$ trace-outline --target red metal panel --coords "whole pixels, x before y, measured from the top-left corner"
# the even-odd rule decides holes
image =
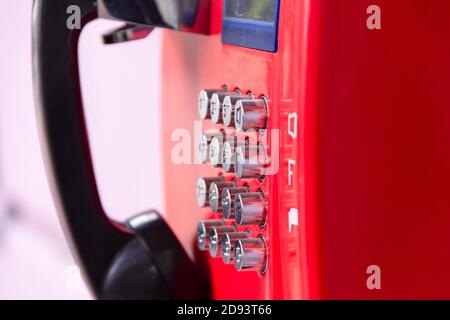
[[[263,232],[269,247],[269,266],[267,274],[239,273],[231,266],[207,258],[214,298],[239,299],[398,298],[449,298],[447,266],[450,261],[449,238],[450,207],[448,182],[450,178],[450,83],[449,2],[445,0],[377,0],[382,12],[382,30],[367,30],[367,8],[372,2],[363,0],[285,0],[280,3],[279,51],[275,54],[221,44],[220,38],[221,1],[212,1],[213,36],[202,36],[164,31],[162,123],[166,210],[170,223],[184,243],[193,243],[196,223],[211,212],[198,208],[194,197],[197,177],[217,174],[218,170],[202,165],[175,165],[171,160],[173,130],[184,128],[192,134],[192,151],[201,132],[194,133],[194,121],[199,121],[196,104],[198,92],[203,88],[215,88],[224,84],[267,96],[271,100],[269,128],[280,129],[280,172],[266,178],[263,185],[269,196],[269,222]],[[368,265],[377,264],[381,267],[382,290],[369,290],[366,285]],[[298,120],[298,132],[295,138],[287,131],[294,112]],[[289,211],[298,209],[298,225],[289,226]],[[288,184],[291,169],[293,178]]]

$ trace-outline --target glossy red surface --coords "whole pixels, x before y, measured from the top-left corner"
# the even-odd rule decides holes
[[[196,223],[211,213],[196,206],[195,185],[198,177],[217,174],[217,170],[204,165],[175,165],[171,159],[172,147],[180,141],[173,135],[174,129],[185,128],[192,136],[192,160],[201,129],[195,133],[194,121],[199,121],[196,102],[200,89],[219,87],[224,84],[270,98],[270,128],[280,128],[280,172],[266,178],[263,184],[269,199],[268,225],[263,232],[269,247],[269,265],[267,274],[241,273],[217,260],[208,261],[214,298],[231,299],[306,299],[450,298],[450,279],[448,275],[450,232],[450,187],[450,41],[450,3],[446,0],[378,0],[382,15],[382,30],[370,30],[366,27],[368,0],[283,0],[281,4],[279,32],[279,51],[274,54],[225,45],[220,42],[221,1],[213,1],[211,37],[164,31],[162,116],[165,207],[169,222],[184,243],[193,244]],[[382,290],[369,290],[366,285],[368,265],[380,265]],[[298,134],[295,140],[288,132],[289,115],[295,112],[298,117]],[[298,208],[298,225],[289,230],[289,210]],[[292,182],[289,186],[289,159],[294,161]],[[256,181],[251,188],[261,187]]]

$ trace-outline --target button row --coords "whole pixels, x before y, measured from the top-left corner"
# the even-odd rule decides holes
[[[204,120],[211,119],[213,123],[219,124],[223,124],[227,127],[234,127],[239,131],[243,131],[251,129],[259,130],[267,128],[268,111],[268,101],[263,97],[256,100],[251,94],[243,95],[238,92],[229,92],[225,89],[205,89],[200,91],[198,105],[200,118]]]
[[[222,213],[225,219],[234,219],[238,225],[258,225],[262,228],[265,224],[267,205],[263,192],[251,192],[248,187],[238,187],[234,181],[228,182],[224,180],[223,176],[209,178],[200,178],[197,183],[197,202],[200,207],[205,207],[210,206],[214,213]]]
[[[222,167],[225,172],[234,172],[238,178],[260,178],[264,176],[265,172],[265,168],[268,162],[266,148],[262,142],[257,146],[250,146],[246,143],[237,144],[236,137],[227,138],[223,132],[218,133],[207,133],[202,135],[199,142],[198,149],[199,159],[201,163],[209,163],[216,167]]]
[[[197,241],[199,249],[205,251],[209,250],[211,257],[222,257],[224,263],[229,264],[234,263],[235,267],[237,271],[257,271],[264,273],[267,267],[267,252],[264,238],[261,235],[253,239],[249,231],[239,232],[236,226],[226,224],[224,220],[205,220],[198,223],[197,232]]]

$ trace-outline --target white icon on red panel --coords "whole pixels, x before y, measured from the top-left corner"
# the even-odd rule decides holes
[[[294,139],[298,138],[297,137],[297,124],[298,118],[297,113],[293,113],[288,115],[288,134]]]
[[[289,211],[288,215],[289,227],[289,232],[292,232],[292,226],[298,226],[298,209],[294,208],[291,208]]]

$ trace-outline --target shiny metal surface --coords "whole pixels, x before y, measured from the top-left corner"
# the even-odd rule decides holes
[[[225,88],[222,88],[218,89],[204,89],[200,91],[198,99],[198,109],[199,115],[202,120],[211,119],[211,100],[213,95],[217,93],[225,93],[227,92]]]
[[[219,142],[224,140],[224,138],[223,133],[217,132],[213,133],[206,133],[201,136],[199,141],[198,144],[198,160],[202,163],[209,163],[211,160],[210,156],[211,154],[210,149],[210,145],[213,139],[213,138],[218,137],[219,141]],[[217,155],[214,152],[213,155],[218,157],[221,158],[221,156]],[[214,159],[218,162],[220,160]],[[214,143],[217,144],[217,142]]]
[[[217,124],[221,122],[222,121],[222,117],[223,103],[225,98],[230,95],[230,93],[224,92],[220,92],[218,93],[214,93],[211,98],[210,106],[210,110],[211,118],[212,122]]]
[[[234,253],[234,263],[237,271],[258,271],[262,273],[266,272],[267,264],[267,258],[265,240],[261,237],[256,238],[238,239],[235,244]]]
[[[250,238],[251,233],[246,231],[244,232],[232,232],[226,233],[222,236],[221,241],[221,253],[223,261],[226,265],[234,261],[235,246],[235,242],[240,239]]]
[[[243,131],[251,129],[259,130],[260,129],[267,129],[268,110],[267,101],[264,99],[258,99],[256,100],[241,100],[237,101],[236,105],[235,118],[235,126],[238,131]]]
[[[224,136],[220,135],[213,137],[209,145],[209,160],[211,164],[215,167],[219,167],[223,166],[223,150],[222,152]]]
[[[227,138],[222,147],[222,167],[225,172],[231,172],[234,170],[235,158],[235,149],[237,145],[237,137],[235,136],[230,136],[232,137],[227,137]]]
[[[262,226],[265,224],[266,210],[266,202],[264,197],[261,192],[256,192],[252,193],[237,194],[235,198],[234,205],[234,209],[236,222],[240,225],[258,225]]]
[[[223,124],[228,127],[235,127],[234,119],[235,117],[236,103],[240,100],[246,100],[254,98],[251,94],[247,95],[234,94],[230,95],[229,95],[224,98],[222,112]]]
[[[255,146],[241,145],[236,147],[235,153],[234,170],[238,178],[259,178],[265,174],[265,170],[261,162],[259,157],[261,144],[257,147]],[[265,148],[261,150],[264,155]]]
[[[216,183],[223,182],[224,180],[223,176],[219,176],[217,177],[206,177],[208,178],[203,177],[198,179],[197,184],[196,194],[197,196],[197,202],[200,207],[204,207],[208,205],[209,205],[209,190],[212,183]]]
[[[234,188],[226,188],[222,191],[221,198],[222,209],[223,215],[225,219],[232,219],[235,217],[234,208],[234,204],[235,196],[238,194],[244,194],[250,192],[250,189],[246,187],[236,187]]]
[[[224,226],[214,227],[209,230],[209,251],[211,256],[213,257],[217,257],[221,255],[221,240],[223,235],[229,232],[236,232],[237,230],[236,226],[235,226],[229,225],[231,226]]]
[[[233,182],[214,182],[216,183],[212,183],[209,189],[209,200],[210,206],[213,212],[217,213],[222,211],[222,207],[221,196],[222,193],[225,188],[232,188],[236,186],[237,185]]]
[[[142,25],[154,27],[159,27],[182,31],[209,34],[209,10],[210,0],[97,0],[98,14],[100,18],[119,20],[124,21],[138,25]]]
[[[209,236],[209,232],[211,228],[216,227],[223,226],[225,221],[217,219],[219,220],[204,220],[199,222],[197,226],[197,244],[199,249],[203,251],[205,251],[209,249],[210,240]]]

